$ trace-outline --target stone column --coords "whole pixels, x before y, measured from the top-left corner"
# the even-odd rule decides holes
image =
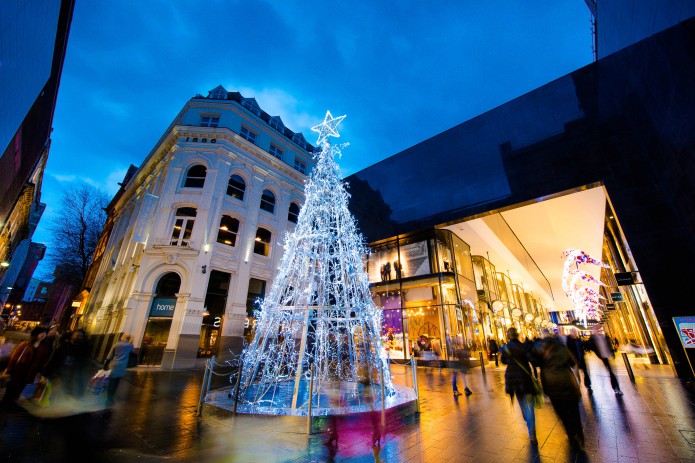
[[[188,293],[178,293],[176,307],[167,343],[162,360],[162,369],[192,368],[196,364],[204,307],[204,300],[199,298],[192,298]]]

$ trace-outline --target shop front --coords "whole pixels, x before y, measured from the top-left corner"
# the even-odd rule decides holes
[[[181,281],[180,276],[172,271],[163,275],[156,285],[155,296],[152,300],[144,333],[139,353],[139,365],[156,366],[161,365],[163,356],[167,343],[177,302],[176,295],[180,289]]]
[[[477,352],[483,348],[485,333],[480,316],[476,309],[477,297],[474,280],[469,246],[448,230],[432,230],[427,233],[393,239],[372,246],[369,261],[369,278],[375,303],[383,309],[382,339],[391,359],[406,360],[415,357],[420,362],[435,362],[455,360],[457,349],[468,348],[474,358],[478,358]]]

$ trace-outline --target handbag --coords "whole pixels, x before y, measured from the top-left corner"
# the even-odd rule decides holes
[[[534,408],[541,408],[544,404],[544,400],[543,395],[542,386],[539,380],[532,375],[524,367],[516,358],[512,358],[531,379],[533,392],[532,390]]]

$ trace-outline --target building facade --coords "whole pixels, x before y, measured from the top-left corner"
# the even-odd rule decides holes
[[[41,202],[41,184],[49,150],[53,117],[74,6],[74,0],[51,1],[30,0],[22,2],[3,2],[0,6],[0,44],[0,60],[2,67],[0,74],[0,160],[0,289],[0,303],[17,303],[21,301],[23,286],[14,291],[15,283],[27,261],[33,258],[31,238],[45,207]]]
[[[610,261],[615,273],[631,272],[638,276],[628,287],[606,280],[614,293],[631,293],[634,300],[633,314],[645,337],[645,343],[664,353],[661,362],[672,363],[679,377],[693,378],[691,349],[685,349],[673,318],[695,315],[684,300],[692,272],[689,266],[695,258],[695,182],[695,32],[695,20],[690,18],[429,139],[346,178],[351,186],[351,209],[369,242],[374,243],[401,235],[449,226],[522,205],[593,188],[604,189],[618,239]]]
[[[131,334],[142,364],[173,368],[192,367],[198,358],[215,354],[223,357],[231,351],[241,351],[244,337],[249,337],[253,328],[253,312],[277,270],[282,253],[281,243],[286,232],[293,230],[303,201],[303,183],[314,165],[313,150],[301,134],[287,129],[279,116],[271,116],[260,109],[255,100],[217,86],[204,97],[198,94],[186,104],[139,168],[131,170],[108,208],[108,219],[75,314],[92,337],[95,357],[103,357],[120,332]]]

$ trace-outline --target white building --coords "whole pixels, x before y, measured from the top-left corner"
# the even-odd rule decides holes
[[[301,134],[289,131],[278,116],[271,116],[261,110],[255,100],[218,86],[205,97],[198,95],[187,103],[138,169],[130,172],[108,209],[109,218],[92,268],[85,284],[88,291],[78,313],[94,344],[94,355],[101,359],[120,332],[131,334],[142,364],[160,365],[164,368],[193,367],[197,358],[217,353],[223,357],[231,350],[240,350],[243,336],[250,335],[254,301],[263,295],[279,267],[285,231],[293,231],[303,199],[304,180],[315,163],[311,154],[314,149]]]

